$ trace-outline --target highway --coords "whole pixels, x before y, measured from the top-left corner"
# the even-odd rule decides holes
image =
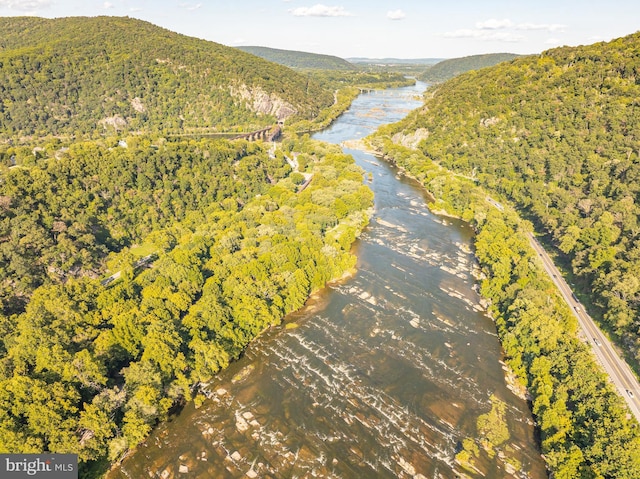
[[[578,319],[581,331],[580,337],[590,344],[594,353],[620,394],[626,401],[635,417],[640,423],[640,385],[626,362],[618,355],[615,349],[604,334],[599,329],[581,305],[545,250],[530,232],[529,239],[532,246],[539,256],[546,271],[559,289],[575,315]]]

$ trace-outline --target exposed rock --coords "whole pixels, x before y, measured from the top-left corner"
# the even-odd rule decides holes
[[[428,138],[429,134],[428,130],[424,128],[420,128],[411,134],[407,135],[403,133],[396,133],[392,138],[393,142],[412,149],[416,149],[419,143],[424,139]]]
[[[491,117],[489,118],[484,118],[480,120],[480,125],[484,127],[488,127],[496,124],[501,120],[497,117]]]
[[[109,127],[114,128],[117,132],[127,126],[127,121],[119,115],[114,116],[105,118],[99,121],[99,124],[103,126],[106,130]]]
[[[142,101],[139,97],[136,97],[131,100],[131,105],[134,110],[140,113],[142,113],[146,111],[146,109]]]
[[[239,414],[236,411],[236,427],[239,432],[244,432],[248,430],[249,429],[249,425],[245,419]]]
[[[270,115],[274,115],[279,119],[285,119],[290,117],[297,113],[295,107],[281,98],[274,94],[269,94],[259,87],[250,87],[244,84],[237,87],[231,87],[230,92],[232,96],[239,98],[245,101],[249,109],[259,114]]]
[[[406,473],[412,476],[416,474],[416,472],[415,467],[404,459],[404,458],[400,457],[398,463]]]

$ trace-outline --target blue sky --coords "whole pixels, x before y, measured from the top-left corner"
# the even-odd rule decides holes
[[[232,46],[255,45],[336,55],[342,57],[450,58],[491,52],[536,53],[556,46],[588,44],[627,35],[640,30],[640,0],[436,0],[400,0],[394,1],[366,0],[0,0],[0,16],[31,15],[47,17],[108,15],[136,17],[180,33]]]

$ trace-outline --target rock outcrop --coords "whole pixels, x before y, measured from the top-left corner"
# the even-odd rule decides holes
[[[280,119],[286,119],[296,114],[298,110],[292,105],[273,93],[269,94],[260,87],[250,87],[243,84],[239,86],[230,88],[231,95],[244,101],[249,109],[259,114],[268,115],[273,115]]]
[[[424,128],[418,128],[414,133],[407,135],[403,133],[397,133],[392,137],[392,141],[397,144],[413,149],[417,148],[418,144],[429,136],[428,130]]]

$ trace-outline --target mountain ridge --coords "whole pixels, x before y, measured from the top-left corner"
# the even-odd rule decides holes
[[[335,70],[354,70],[357,68],[346,60],[336,56],[298,51],[281,49],[259,46],[239,46],[238,49],[251,54],[255,55],[272,62],[296,69],[312,69]]]
[[[183,131],[190,128],[206,128],[220,132],[245,124],[250,128],[270,123],[279,118],[312,118],[333,102],[332,92],[323,89],[312,80],[286,67],[269,62],[231,47],[175,33],[147,22],[126,17],[71,17],[56,19],[32,17],[0,18],[0,79],[4,100],[0,108],[0,137],[63,135],[89,136],[111,131]]]
[[[457,58],[446,59],[435,64],[429,67],[425,73],[420,76],[421,80],[429,82],[439,82],[444,81],[464,72],[492,66],[500,62],[512,60],[521,56],[516,54],[508,53],[491,53],[487,54],[473,55]]]

